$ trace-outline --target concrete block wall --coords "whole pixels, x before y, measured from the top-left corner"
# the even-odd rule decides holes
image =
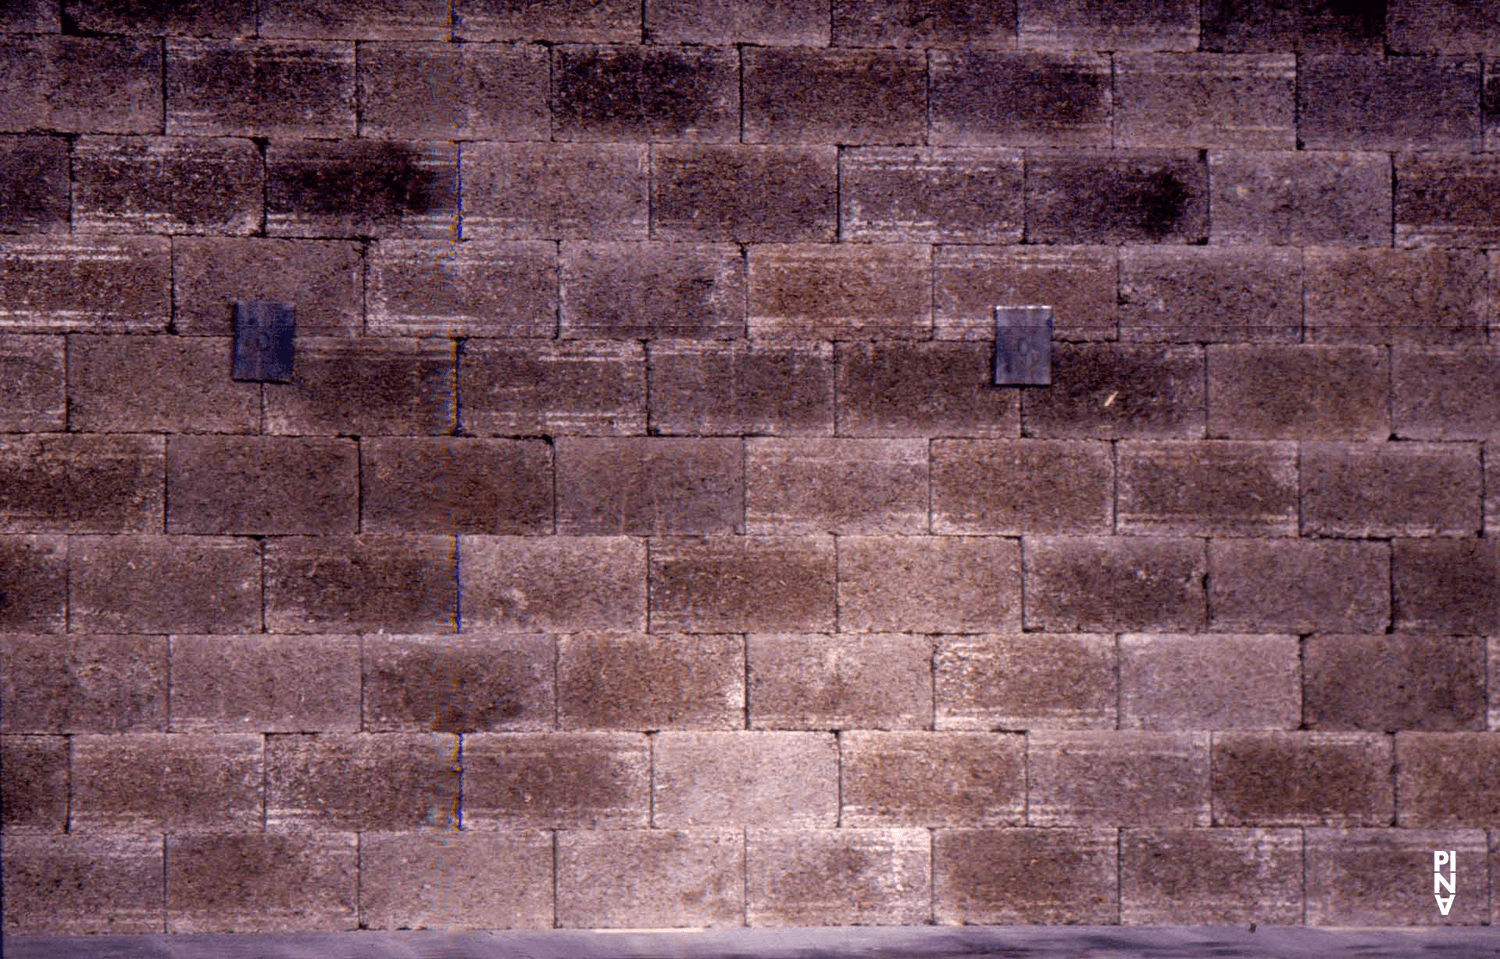
[[[1500,303],[1500,10],[1492,0],[1084,2],[1054,0],[234,1],[27,0],[6,5],[0,42],[0,742],[3,746],[4,931],[16,933],[971,923],[1485,924],[1500,921]],[[229,379],[232,299],[290,300],[299,312],[294,382],[262,385]],[[990,308],[1002,302],[1054,304],[1058,326],[1050,388],[991,387]],[[1445,918],[1431,898],[1432,849],[1457,851],[1458,898]]]

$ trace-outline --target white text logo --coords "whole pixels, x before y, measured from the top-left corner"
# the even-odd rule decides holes
[[[1434,893],[1441,915],[1447,916],[1456,895],[1456,851],[1434,851]],[[1447,869],[1447,876],[1443,875],[1445,865]]]

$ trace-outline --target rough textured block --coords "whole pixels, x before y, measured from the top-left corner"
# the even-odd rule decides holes
[[[120,436],[19,435],[0,438],[0,532],[120,533],[161,531],[163,527],[164,441],[158,437]]]
[[[334,0],[258,0],[259,34],[268,37],[294,37],[409,40],[446,39],[450,36],[451,6],[418,0],[385,0],[353,6]]]
[[[1500,57],[1485,61],[1485,79],[1481,109],[1484,139],[1484,149],[1492,151],[1500,151]]]
[[[488,829],[497,821],[502,830],[522,827],[573,828],[646,827],[650,808],[650,746],[646,735],[619,733],[483,733],[464,738],[464,808],[466,824]]]
[[[553,530],[553,451],[543,440],[497,440],[443,437],[439,438],[373,438],[360,441],[361,528],[368,532],[411,533],[548,534]]]
[[[727,244],[634,243],[564,243],[561,252],[561,284],[560,325],[563,338],[648,338],[671,337],[735,340],[745,334],[745,258],[738,246]]]
[[[831,146],[765,146],[759,145],[673,146],[653,147],[651,179],[651,237],[664,239],[757,242],[827,242],[835,239],[838,222],[837,195],[837,150]]]
[[[731,533],[744,531],[745,481],[743,444],[739,439],[632,437],[626,438],[558,438],[555,442],[557,461],[557,532],[567,535],[642,535]]]
[[[1201,630],[1205,623],[1205,582],[1208,571],[1201,539],[1153,537],[1027,537],[1024,541],[1026,578],[1025,627],[1065,632],[1074,631],[1118,632],[1132,630],[1162,632]]]
[[[171,933],[340,931],[357,928],[358,837],[352,833],[236,833],[212,832],[167,838],[166,887],[167,930]]]
[[[928,525],[928,444],[921,440],[779,439],[748,438],[744,448],[746,529],[753,534],[925,533]]]
[[[563,632],[594,630],[641,631],[646,623],[645,544],[631,537],[582,537],[464,536],[458,541],[463,582],[463,628]]]
[[[352,536],[284,536],[265,542],[264,570],[266,627],[269,632],[306,633],[335,632],[451,632],[456,629],[457,599],[456,553],[452,536],[387,535],[370,533]]]
[[[908,47],[925,48],[963,46],[1013,48],[1016,36],[1016,0],[834,0],[832,7],[832,42],[834,46]]]
[[[459,213],[458,194],[458,147],[453,143],[347,139],[328,141],[281,141],[268,145],[265,158],[266,186],[265,233],[274,236],[409,237],[456,238]],[[483,192],[482,167],[473,186]]]
[[[1208,167],[1197,154],[1161,151],[1041,153],[1027,163],[1027,240],[1034,243],[1202,243],[1209,235],[1209,188]]]
[[[937,440],[932,441],[931,490],[932,528],[937,533],[993,533],[997,534],[1110,532],[1113,524],[1115,480],[1112,448],[1107,443],[1051,440]]]
[[[1434,440],[1465,440],[1500,439],[1500,397],[1490,387],[1500,375],[1500,345],[1488,348],[1478,347],[1465,350],[1449,350],[1396,348],[1392,352],[1392,413],[1394,431],[1403,438]]]
[[[178,334],[227,336],[232,333],[233,302],[237,300],[271,299],[296,304],[296,334],[303,337],[325,337],[357,334],[363,325],[364,267],[360,246],[353,241],[178,236],[172,240],[173,330]]]
[[[933,51],[929,54],[930,90],[930,137],[934,144],[997,145],[1021,147],[1070,146],[1110,146],[1111,74],[1109,57],[1082,53],[1040,54],[965,49],[957,51]]]
[[[269,827],[311,831],[400,829],[409,831],[421,826],[454,827],[459,801],[459,749],[457,736],[435,733],[327,734],[315,735],[282,735],[266,737],[266,823]]]
[[[557,658],[558,726],[564,729],[630,729],[635,730],[744,728],[746,675],[744,640],[737,635],[662,636],[638,634],[599,633],[559,637]]]
[[[1387,23],[1392,50],[1405,53],[1470,53],[1479,52],[1500,53],[1500,10],[1492,0],[1390,0]]]
[[[163,237],[28,237],[0,237],[0,330],[27,332],[149,332],[166,330],[170,317],[171,266],[169,241]]]
[[[256,33],[256,14],[254,0],[224,0],[210,4],[191,3],[187,4],[153,2],[149,0],[65,0],[63,6],[76,28],[82,31],[115,34],[214,36],[247,36]],[[55,24],[47,30],[57,30]]]
[[[42,634],[0,634],[0,699],[6,706],[0,717],[0,733],[166,731],[167,681],[167,645],[162,637],[110,636],[77,636],[66,639]]]
[[[359,123],[361,136],[399,138],[464,139],[547,139],[549,135],[548,84],[548,53],[541,45],[364,42],[359,45]]]
[[[645,4],[644,37],[653,42],[664,43],[677,42],[686,43],[826,46],[830,40],[830,8],[819,0],[650,0]]]
[[[91,432],[256,433],[260,416],[260,384],[231,381],[226,372],[232,344],[227,338],[191,338],[171,336],[73,336],[68,347],[68,420],[74,430]]]
[[[1500,228],[1494,216],[1493,197],[1500,188],[1500,157],[1489,155],[1455,155],[1420,154],[1399,157],[1395,162],[1395,243],[1404,247],[1435,246],[1493,246],[1500,243]]]
[[[1392,580],[1395,627],[1450,633],[1500,634],[1500,604],[1494,600],[1500,593],[1500,540],[1442,539],[1438,540],[1393,540]]]
[[[1485,729],[1486,720],[1486,653],[1484,640],[1472,637],[1421,635],[1391,635],[1357,636],[1319,635],[1307,637],[1303,643],[1303,666],[1305,677],[1304,721],[1310,729],[1385,731]]]
[[[693,46],[562,46],[553,48],[551,68],[552,128],[558,140],[648,141],[687,140],[737,141],[741,111],[739,58],[733,48]]]
[[[457,244],[438,240],[387,240],[371,244],[367,260],[367,329],[373,334],[520,337],[552,337],[555,331],[558,300],[557,252],[554,243],[539,241],[476,241]]]
[[[0,432],[44,432],[62,431],[65,427],[66,415],[64,338],[59,336],[36,336],[0,334]]]
[[[724,825],[740,826],[834,827],[839,811],[839,759],[835,737],[831,732],[664,732],[653,740],[652,827],[665,828]]]
[[[260,829],[262,822],[264,770],[262,736],[251,734],[194,735],[155,733],[126,735],[79,735],[72,738],[70,806],[72,826],[81,829],[117,829],[168,831],[212,829]]]
[[[1303,321],[1303,268],[1301,251],[1269,248],[1230,249],[1224,248],[1126,247],[1120,254],[1120,334],[1122,340],[1179,342],[1300,341]]]
[[[1352,250],[1310,249],[1305,252],[1306,276],[1306,323],[1308,339],[1315,342],[1422,343],[1483,343],[1489,305],[1486,261],[1479,251],[1421,250]]]
[[[448,341],[387,338],[337,339],[298,339],[291,383],[266,385],[264,396],[264,425],[267,433],[299,435],[395,434],[400,435],[444,434],[456,426],[455,369],[455,345]]]
[[[1492,826],[1500,817],[1500,736],[1492,732],[1401,733],[1396,736],[1396,790],[1400,798],[1399,825],[1403,827],[1473,827]]]
[[[353,44],[263,40],[173,40],[166,43],[166,132],[171,135],[293,137],[330,137],[355,135],[355,50]]]
[[[841,436],[916,437],[959,435],[1006,438],[1019,434],[1019,407],[1018,390],[993,387],[993,346],[978,342],[900,343],[878,342],[869,344],[839,344],[836,351],[837,431]]]
[[[645,433],[646,393],[645,353],[639,343],[472,341],[466,344],[459,365],[458,385],[463,397],[463,429],[481,435],[616,435]]]
[[[1332,4],[1319,0],[1205,0],[1202,6],[1200,47],[1205,51],[1228,52],[1292,51],[1307,52],[1349,52],[1382,53],[1386,27],[1386,3]]]
[[[1298,531],[1298,445],[1286,443],[1128,441],[1117,445],[1118,490],[1117,531],[1130,534],[1187,535],[1295,536]]]
[[[68,560],[68,538],[61,535],[41,536],[0,536],[0,629],[18,632],[62,633],[67,624]]]
[[[882,143],[923,143],[927,139],[927,68],[925,56],[918,52],[892,51],[850,51],[809,48],[748,47],[743,53],[743,129],[745,142]]]
[[[1296,729],[1302,718],[1303,692],[1298,643],[1295,636],[1245,635],[1132,635],[1120,637],[1120,726],[1125,729],[1210,730],[1259,728]]]
[[[648,224],[648,151],[645,144],[478,143],[464,148],[464,234],[480,238],[611,239],[646,239]]]
[[[641,7],[632,0],[555,0],[545,3],[517,3],[512,0],[467,0],[454,19],[455,36],[465,40],[536,40],[570,42],[639,42],[642,38]]]
[[[259,630],[261,623],[261,545],[253,540],[225,537],[91,536],[73,538],[70,546],[69,625],[75,631],[109,633],[233,633]]]
[[[352,534],[359,529],[359,452],[356,443],[346,439],[261,437],[172,437],[167,450],[167,495],[171,505],[166,528],[173,533],[212,534]]]
[[[974,246],[943,246],[934,250],[934,306],[936,339],[994,340],[993,307],[1005,304],[1050,304],[1054,310],[1053,340],[1114,340],[1117,331],[1116,312],[1118,275],[1115,249],[1098,247],[1039,247],[1005,248]]]
[[[1483,456],[1485,469],[1484,486],[1486,497],[1484,527],[1487,535],[1493,532],[1500,533],[1500,443],[1486,445]]]
[[[1302,921],[1303,895],[1302,863],[1303,841],[1299,829],[1167,829],[1123,829],[1120,840],[1121,922],[1129,925],[1244,924],[1255,922],[1296,925]]]
[[[1209,734],[1200,732],[1086,731],[1031,731],[1026,736],[1027,793],[1026,816],[1028,824],[1044,826],[1207,826],[1210,822],[1209,783]]]
[[[250,635],[246,636],[175,636],[171,638],[172,700],[172,731],[177,732],[281,732],[356,731],[360,725],[360,638],[348,635],[285,636]]]
[[[1272,630],[1291,633],[1328,632],[1379,632],[1390,623],[1391,611],[1389,546],[1379,542],[1361,543],[1332,540],[1252,539],[1216,539],[1209,541],[1209,598],[1214,630],[1237,632]]]
[[[897,241],[973,243],[1020,243],[1024,229],[1023,180],[1023,154],[1015,150],[869,147],[845,150],[840,160],[840,236],[853,241]]]
[[[247,139],[154,137],[84,137],[75,141],[72,162],[73,182],[72,197],[74,230],[86,233],[209,233],[243,235],[259,231],[264,215],[261,158],[255,145]]]
[[[0,130],[20,132],[46,130],[67,133],[115,133],[148,134],[161,132],[163,102],[161,41],[151,39],[64,36],[37,36],[0,39]]]
[[[840,826],[982,826],[1019,825],[1025,821],[1028,777],[1026,739],[1023,735],[980,732],[846,732],[840,736],[841,802]]]
[[[1448,58],[1380,58],[1330,55],[1305,57],[1301,62],[1298,78],[1297,130],[1300,144],[1312,149],[1411,150],[1416,149],[1477,150],[1482,136],[1479,111],[1480,64]]]
[[[751,248],[748,265],[747,323],[750,336],[772,337],[849,339],[879,337],[921,339],[930,336],[932,325],[930,248],[908,244],[846,245],[808,244],[804,245],[762,245]]]
[[[1290,55],[1124,54],[1115,56],[1114,144],[1128,148],[1213,147],[1232,149],[1292,149],[1296,144],[1297,129],[1295,109],[1296,59]]]
[[[1081,3],[1062,0],[1019,0],[1019,44],[1024,49],[1196,50],[1199,34],[1199,5],[1191,0],[1159,0],[1149,3],[1118,3],[1111,0],[1087,0]]]
[[[1209,152],[1212,214],[1211,240],[1215,243],[1302,245],[1321,243],[1345,246],[1389,245],[1391,236],[1392,190],[1390,157],[1380,153],[1286,152]]]
[[[4,932],[8,935],[159,934],[164,928],[164,878],[163,841],[161,837],[99,834],[42,836],[6,835],[3,872]]]
[[[36,233],[67,232],[69,221],[70,162],[68,141],[60,137],[6,137],[0,137],[0,231],[11,233]]]
[[[3,825],[8,845],[12,835],[30,833],[59,833],[64,831],[68,822],[70,793],[69,772],[69,739],[61,736],[7,736],[0,737],[0,757],[6,769],[6,776],[0,783],[0,821]]]
[[[363,725],[367,731],[416,730],[463,733],[494,730],[551,730],[555,716],[554,671],[556,652],[552,637],[535,634],[480,633],[457,636],[368,636],[364,638],[362,679]]]
[[[649,560],[651,630],[655,632],[800,631],[833,631],[836,619],[835,550],[831,537],[723,536],[699,539],[668,538],[652,541]]]
[[[1479,924],[1486,922],[1485,833],[1481,830],[1306,829],[1306,923],[1311,926],[1361,926]],[[1456,852],[1456,896],[1445,918],[1433,898],[1435,885],[1411,880],[1414,862],[1431,866],[1435,849]]]
[[[360,837],[360,902],[362,922],[371,929],[442,929],[552,928],[553,912],[552,836],[544,831],[475,832],[365,833]]]
[[[958,536],[885,537],[841,536],[838,546],[839,584],[839,630],[853,632],[899,631],[977,633],[1019,628],[1021,612],[1021,557],[1018,541],[996,537]]]
[[[1302,443],[1300,456],[1302,532],[1307,535],[1359,537],[1477,535],[1482,524],[1481,475],[1478,446],[1465,444],[1388,443],[1382,444],[1344,444]]]
[[[924,829],[847,829],[811,829],[754,830],[746,833],[746,920],[750,926],[821,926],[843,924],[912,926],[927,923],[931,915],[931,835]]]
[[[1116,722],[1118,688],[1115,643],[1111,637],[1099,635],[1005,634],[1001,635],[943,638],[933,659],[936,701],[935,724],[938,729],[1021,730],[1048,728],[1112,728]]]
[[[932,641],[923,636],[868,634],[852,636],[756,635],[747,636],[749,725],[758,729],[914,729],[931,727],[933,702]]]
[[[1207,347],[1208,427],[1209,436],[1246,439],[1385,440],[1390,434],[1389,392],[1390,366],[1386,350],[1374,347],[1249,344],[1228,344]]]
[[[658,928],[742,925],[744,910],[744,835],[738,830],[704,830],[628,831],[606,830],[564,831],[557,834],[557,920],[559,927],[604,928],[613,927]]]
[[[1395,823],[1395,766],[1391,737],[1371,733],[1335,732],[1266,732],[1225,732],[1214,734],[1212,746],[1212,783],[1214,825],[1357,826],[1383,826]]]
[[[1117,829],[1025,828],[996,829],[945,829],[933,833],[933,887],[935,920],[941,924],[1087,923],[1107,924],[1119,921]]]
[[[702,434],[831,435],[834,428],[834,401],[833,348],[829,343],[735,342],[729,344],[661,341],[651,344],[649,363],[650,427],[659,434]]]

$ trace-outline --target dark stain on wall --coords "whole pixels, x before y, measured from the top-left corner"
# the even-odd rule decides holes
[[[1144,232],[1151,237],[1160,237],[1168,235],[1184,214],[1190,197],[1188,187],[1170,170],[1159,170],[1147,176],[1136,190],[1125,197],[1126,203],[1132,207]]]

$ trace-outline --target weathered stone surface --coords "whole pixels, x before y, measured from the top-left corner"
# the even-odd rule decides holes
[[[744,834],[737,830],[718,829],[622,831],[620,830],[567,830],[557,833],[557,923],[562,928],[662,928],[742,925],[744,914],[745,878]]]
[[[558,691],[557,722],[561,729],[724,729],[744,727],[746,700],[745,642],[740,636],[716,635],[669,636],[628,633],[591,633],[559,637],[556,666]]]
[[[457,415],[455,389],[456,346],[449,340],[366,337],[357,339],[297,339],[292,382],[266,384],[264,391],[264,428],[267,433],[297,435],[419,435],[444,434],[455,430]]]
[[[927,131],[927,62],[923,53],[899,51],[860,51],[799,47],[751,47],[743,49],[743,137],[746,142],[774,142],[917,144],[925,142]]]
[[[559,437],[555,442],[556,460],[557,531],[566,535],[637,535],[734,533],[744,531],[745,503],[745,471],[743,442],[737,439],[636,437],[620,438],[587,438]]]
[[[167,929],[169,933],[338,931],[356,929],[359,862],[358,836],[351,832],[286,833],[268,832],[226,833],[217,831],[167,837],[166,888]]]
[[[158,934],[165,928],[163,837],[100,833],[37,836],[7,833],[4,850],[3,891],[6,904],[3,929],[6,935]]]
[[[1052,304],[1054,341],[1116,339],[1119,278],[1116,249],[1108,247],[1072,247],[1050,246],[1004,247],[966,246],[938,246],[934,252],[934,334],[936,339],[994,340],[993,308],[998,305]]]
[[[477,241],[456,243],[435,240],[386,240],[371,244],[367,260],[367,330],[378,335],[421,335],[527,337],[551,337],[555,332],[558,297],[557,252],[554,243],[538,241]]]
[[[645,7],[644,36],[653,42],[672,43],[787,45],[822,47],[830,42],[830,7],[819,0],[654,0]]]
[[[250,633],[261,628],[262,608],[261,545],[251,539],[226,537],[142,535],[138,536],[81,536],[71,538],[68,589],[69,625],[75,631],[105,633]]]
[[[359,45],[359,134],[379,138],[416,138],[478,140],[547,139],[549,135],[548,84],[549,56],[545,46],[530,44],[364,42]],[[429,95],[412,95],[417,90]]]
[[[1204,353],[1200,347],[1096,344],[1054,344],[1051,387],[1024,392],[1021,429],[1026,437],[1157,438],[1198,438],[1205,435]]]
[[[832,733],[745,731],[736,732],[663,732],[653,739],[653,767],[652,826],[668,828],[726,825],[738,826],[831,827],[837,824],[839,809],[839,759],[835,737]]]
[[[745,335],[745,258],[739,247],[731,244],[650,243],[567,243],[562,244],[560,325],[563,338],[633,338],[737,339]]]
[[[514,731],[551,730],[555,718],[554,669],[557,654],[553,638],[545,635],[480,632],[451,636],[366,636],[363,640],[363,672],[357,692],[362,689],[363,728],[368,731],[429,731],[465,733],[495,730]]]
[[[1387,543],[1308,539],[1247,538],[1243,539],[1217,538],[1209,540],[1209,597],[1213,629],[1231,632],[1270,630],[1289,633],[1330,632],[1379,632],[1391,622],[1390,551]]]
[[[265,233],[274,236],[351,237],[405,237],[456,238],[458,217],[458,147],[452,143],[354,139],[274,141],[265,149],[266,189]],[[475,188],[484,190],[482,163],[475,171]]]
[[[365,532],[412,533],[548,534],[553,531],[553,450],[542,440],[481,439],[452,437],[414,438],[367,438],[360,442],[361,523]]]
[[[646,239],[648,227],[648,147],[642,143],[476,143],[464,149],[463,225],[466,237],[505,239],[590,239],[607,240]]]
[[[553,48],[551,65],[552,129],[557,139],[586,141],[671,140],[737,141],[741,111],[739,59],[732,48],[697,46],[563,46]],[[747,75],[744,85],[749,92],[751,81]]]
[[[954,46],[1014,48],[1016,34],[1016,0],[877,0],[834,0],[832,7],[832,45],[847,47],[911,47],[928,49]]]
[[[840,827],[907,826],[985,826],[1020,825],[1025,821],[1028,777],[1026,739],[1023,735],[980,732],[857,732],[844,732],[840,737]]]
[[[1191,0],[1161,0],[1149,3],[1119,3],[1112,0],[1026,0],[1019,4],[1019,45],[1024,49],[1189,50],[1197,48],[1199,30],[1199,5]]]
[[[766,245],[751,247],[748,263],[747,324],[751,337],[811,339],[928,338],[932,328],[930,248],[913,244],[847,245],[810,244]]]
[[[258,829],[262,826],[265,768],[262,736],[252,734],[153,734],[73,736],[71,748],[70,819],[73,826],[82,830],[109,829],[167,831],[214,829]]]
[[[726,344],[683,341],[652,342],[649,353],[650,428],[658,434],[721,435],[757,434],[780,436],[832,435],[834,428],[834,352],[830,343],[817,342],[738,341]]]
[[[1115,642],[1109,635],[1009,634],[940,638],[933,662],[936,703],[936,729],[1001,730],[1114,728],[1117,716],[1118,687]]]
[[[173,329],[177,334],[227,336],[232,334],[233,304],[236,300],[270,299],[295,304],[298,337],[352,336],[361,332],[364,321],[364,264],[360,246],[354,241],[179,236],[172,239]]]
[[[1027,794],[1026,821],[1033,826],[1209,826],[1209,734],[1200,732],[1082,731],[1030,731],[1026,737]]]
[[[1222,344],[1207,347],[1208,432],[1211,437],[1246,439],[1352,440],[1369,441],[1386,439],[1390,433],[1390,363],[1386,349],[1363,346],[1318,346],[1295,344]]]
[[[1390,46],[1395,51],[1403,53],[1500,53],[1500,29],[1493,0],[1436,0],[1430,3],[1419,0],[1390,0],[1387,18]]]
[[[1036,243],[1202,243],[1209,235],[1209,169],[1200,155],[1181,151],[1120,151],[1041,152],[1027,163],[1027,240]]]
[[[1302,921],[1303,895],[1303,841],[1300,829],[1203,829],[1187,828],[1141,829],[1122,829],[1120,845],[1121,904],[1120,921],[1127,924],[1245,924],[1259,922],[1296,925]]]
[[[0,232],[33,234],[67,232],[69,225],[71,180],[68,142],[63,137],[29,136],[2,136],[0,140]]]
[[[1442,57],[1395,57],[1388,59],[1364,56],[1318,55],[1301,58],[1298,74],[1297,132],[1300,145],[1312,149],[1408,150],[1423,149],[1470,151],[1480,149],[1482,135],[1479,111],[1480,63]]]
[[[1500,633],[1500,605],[1494,601],[1500,586],[1500,541],[1493,539],[1399,539],[1393,541],[1392,582],[1395,627],[1453,634],[1490,635]]]
[[[1403,439],[1444,440],[1471,440],[1500,439],[1500,395],[1488,388],[1500,374],[1500,346],[1476,347],[1464,349],[1423,349],[1398,347],[1392,350],[1391,371],[1392,394],[1391,405],[1394,432]]]
[[[63,431],[66,421],[65,340],[60,336],[37,336],[0,334],[0,432],[46,432]]]
[[[446,39],[450,36],[451,8],[418,0],[378,0],[353,6],[334,0],[258,0],[259,34],[269,37],[340,37],[366,39]]]
[[[1202,7],[1200,48],[1207,51],[1272,51],[1382,53],[1386,32],[1386,9],[1384,4],[1330,4],[1317,0],[1205,0]]]
[[[1315,829],[1305,829],[1306,924],[1315,926],[1436,925],[1453,924],[1476,925],[1487,921],[1484,898],[1486,842],[1482,829],[1423,830],[1401,829]],[[1433,899],[1435,884],[1410,882],[1413,862],[1431,867],[1435,849],[1456,853],[1456,895],[1445,918]]]
[[[1292,536],[1298,533],[1298,447],[1291,443],[1125,441],[1116,445],[1117,479],[1116,526],[1121,534],[1198,535]]]
[[[618,732],[564,733],[480,733],[464,738],[464,813],[466,826],[492,829],[497,822],[502,830],[517,828],[646,828],[651,808],[651,749],[646,735]]]
[[[435,733],[326,734],[316,735],[281,735],[266,738],[266,825],[270,827],[321,832],[327,830],[413,830],[419,827],[451,827],[456,823],[459,797],[458,737]]]
[[[657,539],[651,542],[649,560],[650,623],[652,632],[805,631],[833,631],[837,614],[835,552],[832,537],[721,536],[700,538],[674,537]]]
[[[746,529],[752,534],[821,534],[924,533],[928,525],[928,447],[923,440],[778,439],[748,438],[744,447]]]
[[[932,441],[931,488],[932,530],[938,534],[975,533],[997,534],[1110,532],[1113,525],[1115,482],[1113,452],[1107,443],[1057,440],[936,440]]]
[[[1123,729],[1200,730],[1251,729],[1259,728],[1296,729],[1302,719],[1303,681],[1297,637],[1288,635],[1126,635],[1119,638],[1120,724]]]
[[[1028,923],[1072,923],[1105,924],[1119,921],[1118,830],[1111,828],[1017,828],[991,829],[941,829],[933,834],[933,886],[935,919],[939,924],[968,923],[1001,924]]]
[[[646,403],[646,361],[642,345],[632,342],[469,341],[459,359],[458,383],[463,399],[463,430],[480,435],[625,435],[645,433]]]
[[[561,632],[596,630],[640,631],[646,627],[646,546],[642,540],[623,536],[528,537],[524,536],[464,536],[459,539],[463,630],[483,629]]]
[[[993,387],[993,349],[990,344],[974,342],[936,342],[902,343],[879,341],[871,343],[840,343],[836,348],[837,431],[841,436],[926,438],[949,435],[1008,438],[1019,435],[1019,390]]]
[[[918,926],[929,921],[931,914],[931,836],[926,830],[916,829],[769,829],[746,832],[746,918],[751,926],[816,926],[842,924]]]
[[[1023,541],[1026,573],[1025,626],[1050,631],[1127,631],[1176,632],[1202,629],[1206,618],[1204,584],[1208,572],[1202,539],[1153,537],[1026,537]]]
[[[1131,148],[1208,147],[1231,149],[1292,149],[1296,144],[1297,128],[1294,96],[1297,74],[1295,57],[1287,54],[1256,55],[1156,54],[1123,53],[1114,59],[1114,145]]]
[[[1259,151],[1233,152],[1211,151],[1208,158],[1213,216],[1210,236],[1213,243],[1240,244],[1373,246],[1390,245],[1392,206],[1391,160],[1383,153]]]
[[[841,536],[838,546],[838,625],[842,632],[889,632],[893,631],[981,633],[1019,629],[1021,609],[1021,552],[1017,540],[987,536]]]
[[[355,54],[354,44],[271,40],[171,40],[166,43],[166,132],[170,135],[292,137],[352,137],[356,131]]]
[[[1410,635],[1315,635],[1302,641],[1305,693],[1304,720],[1309,729],[1384,731],[1485,729],[1486,719],[1486,649],[1481,638],[1414,634]]]
[[[41,435],[0,436],[0,532],[119,533],[158,533],[163,529],[164,440],[158,437]]]
[[[68,345],[68,421],[74,430],[95,433],[253,433],[259,430],[261,407],[260,383],[234,381],[225,373],[233,343],[228,337],[126,336],[72,336]]]
[[[31,333],[88,331],[109,332],[145,332],[166,331],[171,315],[171,273],[170,242],[166,237],[0,236],[0,330]]]
[[[1019,243],[1024,230],[1023,154],[1015,150],[959,148],[945,149],[871,147],[845,150],[840,161],[840,236],[855,241],[986,243]]]
[[[360,905],[362,922],[372,929],[442,929],[552,928],[553,911],[552,835],[540,830],[508,830],[498,833],[469,831],[367,832],[360,836]]]
[[[110,34],[137,34],[147,36],[250,36],[256,32],[256,9],[254,0],[220,0],[214,3],[158,3],[151,0],[65,0],[66,14],[80,31]],[[49,3],[53,10],[52,23],[41,32],[56,32],[56,3]]]
[[[264,215],[261,155],[249,139],[221,138],[83,136],[75,142],[73,152],[72,224],[76,231],[87,233],[174,233],[246,235],[260,230]]]
[[[562,0],[556,2],[515,4],[512,0],[468,0],[460,14],[454,18],[454,35],[465,40],[517,40],[575,42],[639,42],[642,37],[641,7],[631,0]]]
[[[1493,213],[1493,197],[1500,186],[1500,157],[1488,154],[1429,154],[1402,155],[1395,162],[1396,187],[1394,220],[1396,245],[1404,247],[1438,246],[1445,247],[1493,246],[1500,242],[1500,230]]]
[[[835,239],[838,223],[837,192],[837,149],[830,146],[705,145],[662,146],[652,149],[651,192],[651,236],[656,239],[757,242],[828,242]]]
[[[1368,732],[1220,732],[1213,736],[1212,777],[1214,824],[1218,826],[1267,825],[1302,826],[1383,826],[1395,823],[1395,768],[1391,737]]]
[[[1119,292],[1120,306],[1120,336],[1122,340],[1179,342],[1300,341],[1303,321],[1303,255],[1300,251],[1271,248],[1175,247],[1125,247],[1121,252]]]
[[[67,36],[5,37],[0,43],[0,130],[19,132],[45,130],[66,133],[108,133],[149,134],[161,132],[163,99],[161,43],[156,39]]]
[[[928,637],[898,634],[868,634],[849,636],[829,636],[793,634],[753,635],[747,636],[749,726],[756,729],[910,729],[931,727],[933,710],[932,642]]]
[[[282,536],[266,541],[263,574],[267,631],[293,633],[354,632],[455,632],[457,607],[456,552],[452,536],[369,534],[354,535]]]
[[[70,795],[69,758],[70,746],[68,738],[60,736],[31,736],[7,735],[0,738],[0,757],[6,769],[6,775],[0,782],[0,819],[8,840],[15,834],[64,832],[68,824]]]
[[[1500,817],[1500,737],[1492,732],[1403,732],[1396,735],[1396,789],[1399,797],[1398,824],[1402,827],[1491,827]]]
[[[171,636],[172,726],[173,732],[354,732],[360,727],[360,637],[350,635],[275,636],[258,634],[233,636]]]
[[[0,633],[0,698],[7,704],[0,716],[0,733],[138,732],[166,731],[168,657],[166,641],[163,637],[78,635],[66,638],[51,635]]]
[[[1425,343],[1482,343],[1490,305],[1487,263],[1478,251],[1364,249],[1350,250],[1310,248],[1304,252],[1306,282],[1305,323],[1310,342]]]
[[[62,633],[67,625],[68,580],[68,537],[61,535],[27,535],[23,536],[0,536],[0,629],[17,632]]]
[[[170,505],[166,529],[171,533],[206,534],[349,534],[359,529],[359,452],[356,443],[346,439],[262,437],[173,437],[167,447],[167,494]]]
[[[1481,473],[1477,446],[1469,444],[1435,443],[1332,444],[1304,442],[1300,447],[1302,533],[1309,535],[1359,537],[1462,535],[1477,535],[1481,526]]]

